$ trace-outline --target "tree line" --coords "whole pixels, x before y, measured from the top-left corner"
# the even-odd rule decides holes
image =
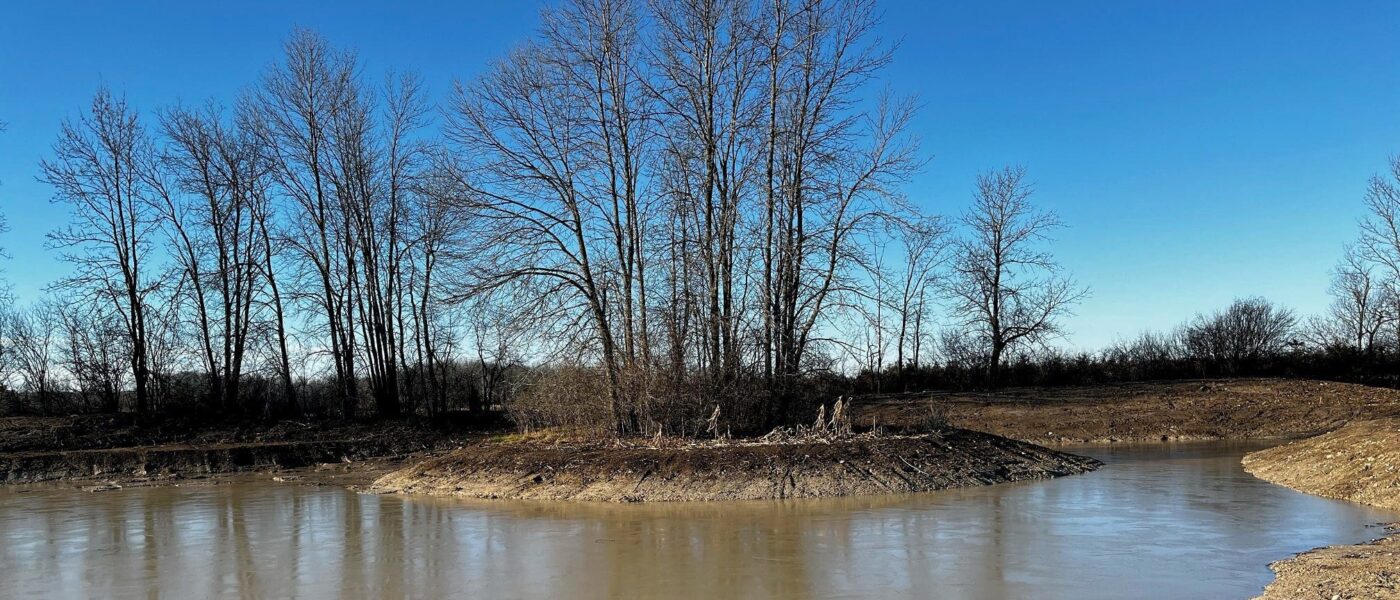
[[[1055,351],[1065,318],[1086,294],[1049,251],[1062,221],[1034,203],[1035,188],[1025,168],[1005,167],[977,175],[969,203],[941,217],[903,189],[926,161],[909,129],[918,103],[880,88],[893,48],[878,38],[879,9],[873,0],[566,0],[545,9],[536,33],[474,77],[436,96],[412,73],[367,74],[360,57],[308,30],[293,31],[280,58],[237,96],[191,105],[132,107],[121,94],[100,88],[83,114],[65,122],[38,173],[71,219],[50,234],[50,245],[72,267],[45,298],[11,305],[0,323],[0,361],[9,412],[124,411],[153,415],[184,411],[233,417],[387,417],[501,409],[528,426],[577,425],[617,434],[698,432],[716,414],[733,430],[757,430],[809,416],[813,403],[836,393],[1246,374],[1322,373],[1355,368],[1357,355],[1381,363],[1400,352],[1400,169],[1371,183],[1361,234],[1336,270],[1330,312],[1307,319],[1257,297],[1089,355]]]

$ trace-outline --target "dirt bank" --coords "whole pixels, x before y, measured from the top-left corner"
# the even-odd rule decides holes
[[[373,458],[403,455],[425,449],[413,442],[399,444],[384,440],[343,440],[339,441],[239,444],[223,444],[207,446],[165,446],[67,451],[63,452],[29,452],[0,454],[0,483],[29,483],[58,480],[99,479],[117,482],[141,481],[145,482],[237,472],[295,469],[327,464],[347,464]]]
[[[951,393],[890,395],[858,398],[855,403],[856,422],[868,426],[871,422],[892,427],[917,424],[926,418],[931,404],[944,413],[950,425],[1038,443],[1061,443],[1278,438],[1320,434],[1355,420],[1400,417],[1400,391],[1341,383],[1304,380],[1259,379],[1137,383],[1086,387],[1011,389],[995,393]]]
[[[468,427],[437,427],[409,419],[371,423],[303,423],[289,420],[275,423],[211,424],[177,420],[142,422],[127,415],[87,415],[63,417],[0,417],[0,483],[29,483],[59,480],[95,480],[144,484],[176,479],[252,471],[277,471],[325,465],[363,464],[366,460],[453,449],[482,436]]]
[[[1313,494],[1357,502],[1400,511],[1400,419],[1384,419],[1353,423],[1330,433],[1248,454],[1243,461],[1245,469],[1259,478]]]
[[[1085,473],[1100,466],[1098,461],[983,433],[948,428],[938,433],[914,436],[861,436],[830,441],[707,444],[668,448],[637,446],[574,446],[542,447],[537,444],[515,443],[485,444],[426,460],[387,475],[373,484],[372,491],[491,498],[609,501],[613,502],[769,499],[903,493]]]
[[[1365,544],[1336,546],[1317,549],[1270,565],[1277,577],[1256,600],[1353,599],[1400,599],[1400,534],[1391,529],[1391,535]]]
[[[1257,477],[1308,493],[1400,510],[1400,418],[1356,422],[1326,434],[1249,454],[1242,460],[1246,470]],[[1278,577],[1260,598],[1271,599],[1327,598],[1400,598],[1400,538],[1393,531],[1391,536],[1365,544],[1322,548],[1270,565]]]

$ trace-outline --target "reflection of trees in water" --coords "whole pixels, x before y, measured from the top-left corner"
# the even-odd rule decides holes
[[[1254,482],[1237,467],[1238,451],[1214,454],[1183,451],[1141,465],[1110,458],[1110,467],[1091,476],[917,495],[795,501],[632,505],[404,498],[354,494],[345,490],[258,482],[187,488],[132,489],[96,494],[57,490],[20,494],[0,491],[0,573],[6,574],[4,593],[89,597],[127,596],[158,592],[161,597],[586,597],[809,597],[827,595],[1058,596],[1086,590],[1186,592],[1218,591],[1219,580],[1176,575],[1254,572],[1287,553],[1281,546],[1343,542],[1375,513]]]

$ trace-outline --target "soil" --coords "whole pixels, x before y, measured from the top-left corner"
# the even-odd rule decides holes
[[[1246,470],[1257,477],[1308,493],[1400,510],[1400,418],[1355,422],[1330,433],[1248,454],[1243,461]],[[1270,599],[1324,598],[1377,598],[1400,599],[1400,536],[1392,529],[1392,535],[1367,544],[1322,548],[1271,565],[1278,577],[1261,598]]]
[[[207,477],[216,474],[246,472],[269,472],[320,466],[368,464],[369,459],[398,458],[459,447],[482,436],[466,427],[430,427],[413,420],[342,424],[330,423],[306,424],[293,421],[215,425],[175,420],[143,423],[124,415],[88,415],[67,417],[0,417],[0,483],[29,483],[58,480],[101,480],[107,485],[147,485],[157,482]]]
[[[1367,504],[1400,511],[1400,419],[1384,419],[1352,423],[1330,433],[1251,453],[1242,460],[1246,470],[1259,478],[1313,494]]]
[[[1353,599],[1400,599],[1400,532],[1390,529],[1391,535],[1363,544],[1334,546],[1316,549],[1270,565],[1277,577],[1256,600]]]
[[[870,396],[855,399],[855,421],[863,426],[878,425],[894,430],[919,426],[932,418],[944,418],[950,425],[1042,444],[1283,438],[1313,435],[1331,431],[1355,420],[1400,417],[1400,391],[1335,382],[1275,379],[1237,379],[1138,383],[1082,387],[1010,389],[994,393],[931,393]]]
[[[989,434],[950,428],[917,436],[863,435],[824,440],[791,440],[779,442],[691,444],[678,447],[560,445],[552,448],[526,443],[499,443],[476,446],[414,464],[380,478],[371,491],[493,498],[626,502],[744,500],[903,493],[1061,476],[1089,472],[1102,464],[1097,461]]]

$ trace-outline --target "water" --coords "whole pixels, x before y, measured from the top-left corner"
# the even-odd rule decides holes
[[[561,504],[384,497],[262,480],[203,487],[131,489],[93,494],[59,487],[0,488],[0,597],[297,598],[462,597],[485,598],[1070,598],[1248,598],[1272,579],[1266,564],[1316,546],[1356,542],[1380,534],[1370,523],[1400,520],[1394,513],[1301,494],[1254,479],[1238,466],[1248,446],[1221,444],[1080,449],[1110,463],[1097,473],[1055,480],[895,497],[785,502],[631,505]]]

